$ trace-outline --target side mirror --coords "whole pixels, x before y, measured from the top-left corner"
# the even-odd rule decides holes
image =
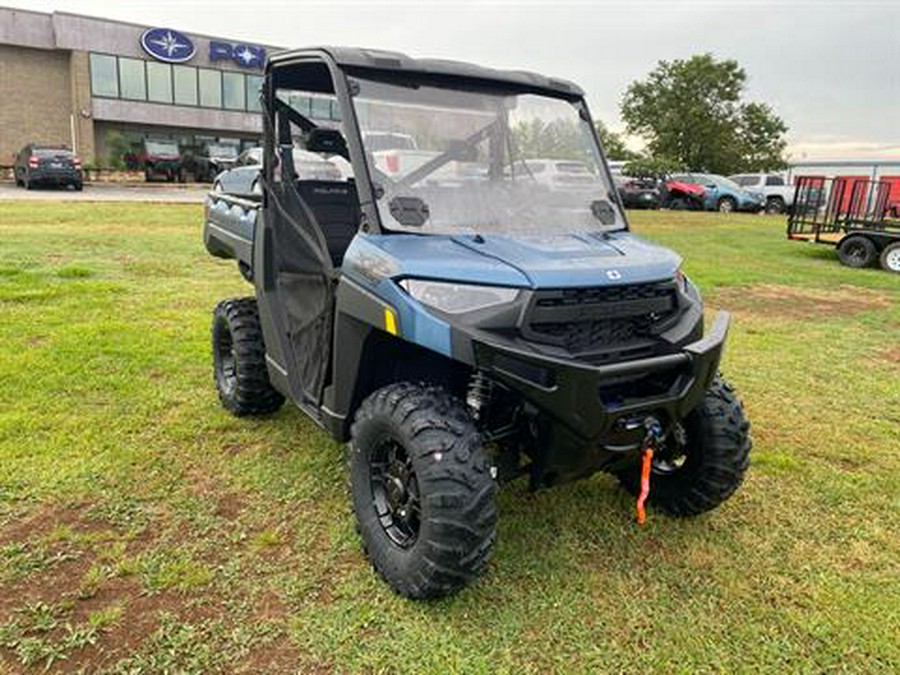
[[[712,191],[716,191],[718,188],[719,187],[715,184],[706,184],[705,186],[708,190]]]
[[[320,127],[311,130],[307,136],[305,145],[307,150],[311,152],[336,155],[349,159],[349,154],[345,140],[341,132],[336,129],[332,129]]]

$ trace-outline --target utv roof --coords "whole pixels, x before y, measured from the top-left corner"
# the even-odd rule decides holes
[[[303,57],[316,56],[327,56],[342,67],[369,69],[385,72],[408,73],[477,79],[481,81],[507,83],[556,93],[568,96],[583,96],[584,92],[578,85],[566,80],[548,77],[528,71],[493,69],[465,62],[440,59],[427,59],[413,58],[403,53],[382,50],[345,47],[314,47],[280,52],[270,57],[270,65],[281,65]]]

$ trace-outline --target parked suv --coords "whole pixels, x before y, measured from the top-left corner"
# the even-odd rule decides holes
[[[766,212],[770,214],[782,214],[792,207],[794,198],[794,188],[781,174],[754,173],[731,175],[729,179],[740,185],[743,189],[761,193],[765,198]]]
[[[702,186],[705,190],[704,205],[705,210],[715,210],[727,213],[738,211],[758,212],[765,208],[765,199],[761,193],[745,189],[733,181],[720,175],[714,174],[692,173],[673,176],[673,180]]]
[[[36,185],[72,186],[76,190],[81,190],[83,186],[83,174],[81,160],[70,150],[64,146],[47,146],[35,144],[28,144],[17,154],[14,167],[14,173],[16,185],[29,189]]]

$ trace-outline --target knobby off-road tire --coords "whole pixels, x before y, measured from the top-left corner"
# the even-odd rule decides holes
[[[255,298],[242,298],[222,301],[216,307],[213,313],[212,332],[212,347],[215,385],[222,405],[234,415],[240,416],[271,413],[279,409],[284,402],[284,397],[270,385],[265,359],[265,347]]]
[[[745,418],[742,404],[732,387],[722,377],[717,377],[696,409],[691,412],[683,422],[686,443],[683,462],[679,464],[654,460],[650,481],[649,503],[674,516],[689,517],[711,510],[726,501],[739,488],[748,467],[751,444],[749,433],[749,423]],[[618,474],[619,481],[632,494],[638,494],[640,485],[640,466],[636,465]],[[665,457],[664,450],[656,454]]]
[[[474,579],[486,566],[496,537],[497,513],[495,503],[497,485],[479,433],[464,406],[441,388],[403,383],[386,386],[368,397],[357,410],[348,451],[352,500],[363,547],[375,570],[402,596],[421,599],[452,593]]]

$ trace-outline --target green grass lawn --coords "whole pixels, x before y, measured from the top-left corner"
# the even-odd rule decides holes
[[[232,264],[214,260],[202,249],[199,206],[0,202],[0,674],[32,669],[98,672],[512,672],[899,672],[900,656],[900,276],[842,268],[829,247],[785,241],[783,219],[740,215],[635,213],[634,230],[678,250],[710,306],[732,310],[735,319],[723,368],[745,400],[755,444],[748,479],[723,508],[692,521],[678,521],[651,511],[646,528],[635,525],[632,500],[607,475],[531,495],[520,482],[502,488],[498,545],[486,576],[454,597],[424,604],[402,600],[374,575],[361,553],[346,492],[342,448],[290,405],[270,419],[236,420],[220,409],[212,383],[208,335],[211,309],[217,300],[250,292]]]

